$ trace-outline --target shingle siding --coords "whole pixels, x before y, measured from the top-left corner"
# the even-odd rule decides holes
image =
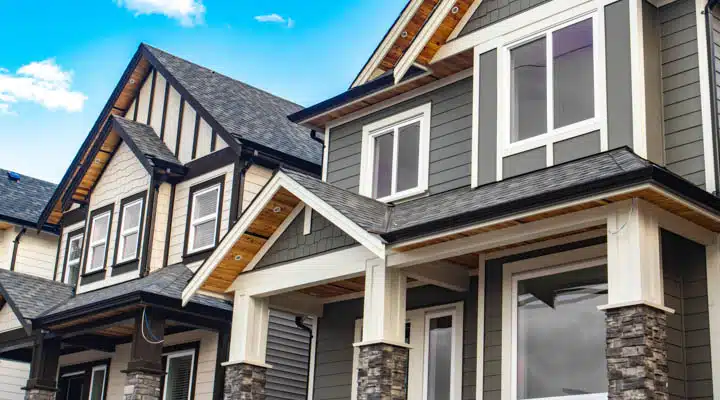
[[[483,0],[470,18],[465,26],[461,31],[459,37],[493,24],[515,15],[529,10],[534,7],[545,3],[550,0]]]

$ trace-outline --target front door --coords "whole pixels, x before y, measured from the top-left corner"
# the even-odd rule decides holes
[[[60,378],[59,385],[58,400],[82,400],[85,387],[85,376],[84,372],[79,374],[67,374]]]

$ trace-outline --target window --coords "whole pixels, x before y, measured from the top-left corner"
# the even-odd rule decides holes
[[[185,350],[166,354],[164,385],[163,390],[163,400],[186,400],[190,399],[193,388],[193,381],[195,354],[195,350]]]
[[[137,255],[142,217],[143,201],[141,198],[124,205],[121,211],[121,223],[118,244],[118,258],[117,262],[120,263],[136,259]]]
[[[192,203],[189,221],[189,236],[188,253],[195,252],[212,248],[216,244],[221,192],[221,184],[217,184],[210,187],[196,191],[192,195]]]
[[[546,268],[512,275],[512,321],[512,362],[513,399],[555,399],[560,397],[571,400],[607,399],[607,387],[605,327],[605,314],[597,308],[608,303],[607,266],[595,264]]]
[[[62,281],[72,286],[76,285],[79,275],[80,263],[82,251],[83,234],[73,232],[68,235],[68,240],[66,248],[66,261],[65,274]]]
[[[383,201],[392,201],[426,192],[428,185],[429,146],[431,103],[416,108],[365,126],[363,130],[363,139],[360,194]]]
[[[89,243],[89,250],[86,265],[86,272],[93,272],[104,269],[105,264],[105,260],[111,212],[110,210],[92,218]]]
[[[451,304],[428,308],[408,311],[406,315],[407,319],[405,334],[406,343],[410,344],[407,380],[407,399],[436,400],[461,400],[462,384],[462,337],[463,303]],[[357,399],[357,373],[359,350],[356,346],[353,358],[353,377],[352,400]],[[362,335],[362,319],[356,321],[355,332],[355,341],[360,343]]]
[[[510,142],[513,143],[548,133],[555,133],[579,123],[593,120],[595,116],[595,98],[594,37],[593,19],[589,18],[546,33],[529,41],[509,48],[510,66]]]
[[[104,400],[105,388],[107,369],[107,365],[100,365],[92,368],[91,376],[90,389],[90,395],[89,400]]]

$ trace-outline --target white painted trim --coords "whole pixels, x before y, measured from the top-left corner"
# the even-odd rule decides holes
[[[329,155],[330,139],[330,127],[328,124],[325,128],[325,134],[323,140],[324,141],[323,146],[322,172],[322,181],[326,182],[328,177],[328,165],[329,161],[328,159]]]
[[[62,282],[69,284],[70,280],[70,269],[73,264],[78,264],[78,279],[79,281],[79,276],[82,272],[80,268],[81,263],[84,238],[84,233],[80,233],[71,237],[70,234],[66,235],[67,237],[65,245],[65,250],[68,254],[65,254],[64,260],[58,260],[58,262],[62,262],[64,265],[64,275],[62,278]],[[76,240],[80,240],[80,253],[75,261],[70,259],[69,252],[71,248],[71,243]]]
[[[594,230],[539,242],[507,249],[484,253],[485,259],[490,260],[505,257],[512,255],[524,253],[535,250],[552,247],[565,244],[606,236],[607,232],[606,228],[599,228]]]
[[[241,362],[256,365],[261,364],[266,366],[266,359],[269,319],[269,297],[261,298],[249,295],[236,291],[234,297],[233,305],[232,324],[229,355],[229,363],[236,363]]]
[[[430,321],[435,318],[447,316],[451,316],[452,320],[451,365],[450,376],[450,393],[448,398],[452,400],[461,400],[462,396],[462,381],[463,375],[462,371],[463,359],[463,302],[458,302],[452,309],[425,313],[425,320],[423,336],[424,342],[423,355],[423,399],[428,399],[428,385],[427,372],[429,372],[429,344],[428,335],[430,331]]]
[[[260,249],[243,271],[244,272],[252,271],[270,249],[284,232],[287,228],[295,219],[299,214],[307,206],[301,201],[291,212],[286,218],[278,227],[268,239],[264,245]]]
[[[674,314],[675,310],[660,304],[643,300],[637,301],[631,301],[621,302],[608,304],[601,306],[597,306],[598,310],[604,311],[613,309],[629,307],[630,306],[643,305],[658,309],[665,312],[670,314]]]
[[[165,369],[166,376],[169,374],[170,362],[171,359],[180,357],[191,356],[191,363],[189,384],[188,393],[188,400],[193,398],[193,392],[195,388],[195,360],[198,356],[194,348],[189,350],[185,350],[162,354],[167,357]],[[164,379],[163,396],[163,400],[165,400],[168,392],[167,387],[169,379]]]
[[[633,151],[641,157],[647,158],[646,124],[647,120],[646,113],[645,68],[642,5],[643,0],[629,0],[630,44],[632,108],[633,142]]]
[[[466,12],[458,23],[451,34],[448,38],[446,42],[449,42],[457,38],[462,30],[467,24],[470,19],[474,14],[477,9],[484,0],[475,0],[470,6]]]
[[[393,149],[391,195],[377,199],[384,202],[395,201],[426,192],[428,188],[429,173],[430,131],[432,107],[431,102],[422,105],[363,126],[362,133],[362,141],[359,194],[368,197],[373,197],[373,177],[374,173],[375,141],[378,137],[393,131]],[[396,191],[397,181],[397,149],[399,145],[399,129],[405,126],[420,122],[419,135],[418,183],[416,187],[398,192]]]
[[[478,282],[478,293],[476,342],[477,349],[476,358],[476,399],[484,399],[484,364],[485,328],[484,324],[485,320],[485,290],[486,268],[486,257],[481,253],[478,257],[478,272],[477,276]]]
[[[481,54],[476,47],[473,52],[473,59],[472,104],[471,139],[471,188],[476,188],[479,184],[479,170],[480,166],[479,157],[479,126],[480,122],[479,118],[480,100],[480,67],[479,58]],[[478,6],[483,0],[476,0]]]
[[[394,343],[404,343],[405,332],[406,310],[407,277],[400,270],[387,268],[385,260],[372,260],[367,262],[365,273],[365,292],[363,314],[363,343],[371,342]]]
[[[188,230],[188,240],[187,253],[192,254],[214,247],[218,241],[217,232],[217,227],[220,222],[218,216],[221,209],[220,200],[221,195],[220,188],[221,186],[220,183],[212,186],[198,191],[193,194],[191,201],[190,214],[190,218]],[[201,195],[208,193],[213,191],[217,191],[216,200],[215,212],[196,219],[193,217],[197,199]],[[213,235],[213,241],[208,245],[196,248],[194,246],[196,225],[201,224],[213,220],[215,221]]]
[[[720,235],[718,235],[714,244],[706,246],[708,308],[710,339],[711,365],[713,393],[720,393]]]
[[[323,302],[320,298],[296,291],[281,294],[270,297],[270,307],[274,309],[291,313],[297,315],[301,315],[317,317],[323,317]]]
[[[358,377],[359,359],[360,350],[358,346],[353,346],[353,353],[352,372],[351,376],[352,380],[351,385],[351,400],[357,400]],[[363,319],[361,318],[355,320],[354,328],[354,332],[353,343],[357,343],[361,342],[362,338],[362,333]]]
[[[359,292],[349,293],[348,294],[340,295],[323,299],[323,304],[327,304],[351,300],[364,298],[364,290]],[[407,289],[410,289],[429,285],[424,282],[419,281],[407,282]]]
[[[421,31],[415,36],[410,46],[398,61],[393,71],[395,80],[395,84],[399,83],[416,60],[450,11],[455,4],[455,0],[442,0],[436,7],[422,27]]]
[[[708,68],[709,62],[707,55],[709,43],[707,43],[705,16],[704,11],[706,0],[695,0],[696,8],[696,23],[698,50],[698,57],[701,105],[701,112],[702,118],[704,163],[705,173],[705,189],[709,192],[713,193],[717,189],[715,179],[715,161],[713,146],[712,119],[717,117],[712,115],[711,98],[711,91],[716,89],[711,87],[710,73]]]
[[[101,270],[104,268],[107,263],[107,254],[109,238],[109,234],[111,227],[111,211],[106,211],[92,218],[89,232],[88,243],[87,259],[84,273],[89,273]],[[94,247],[104,244],[103,257],[103,264],[97,268],[93,268],[92,263]],[[102,218],[107,218],[107,223],[105,233],[99,240],[92,242],[97,221]]]
[[[308,375],[308,387],[307,394],[308,392],[307,400],[313,400],[314,396],[315,376],[316,365],[317,351],[317,340],[318,322],[318,318],[314,316],[310,318],[312,322],[312,336],[310,346],[311,346],[310,355]]]
[[[128,203],[123,206],[120,212],[122,219],[120,222],[120,229],[118,241],[118,249],[117,253],[118,257],[116,262],[119,263],[135,259],[138,255],[138,251],[142,240],[140,236],[140,230],[143,224],[143,212],[144,198],[141,198]],[[138,215],[138,225],[134,228],[125,230],[125,224],[128,217],[127,209],[138,204],[139,204]],[[125,249],[124,237],[137,233],[138,236],[133,255],[127,258],[123,258],[123,254]]]
[[[92,367],[91,372],[89,390],[90,388],[89,396],[89,400],[105,400],[105,394],[107,385],[108,377],[108,366],[105,364]],[[102,370],[103,374],[102,388],[99,399],[92,399],[92,390],[95,379],[95,372]]]
[[[688,220],[676,214],[671,213],[649,202],[644,202],[644,207],[655,216],[660,227],[703,245],[707,246],[715,243],[717,237],[715,233]]]
[[[303,233],[303,235],[307,236],[308,235],[312,232],[312,208],[305,206],[304,209]]]
[[[404,269],[404,273],[409,277],[425,283],[458,292],[466,292],[469,288],[469,276],[468,269],[464,266],[459,265],[447,260],[439,260],[432,263],[417,265]]]
[[[373,73],[392,46],[415,14],[424,0],[411,0],[402,14],[398,18],[396,22],[392,27],[371,57],[363,69],[350,87],[361,85],[371,79]]]

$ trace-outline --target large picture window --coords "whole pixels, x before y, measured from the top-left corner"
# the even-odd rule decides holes
[[[192,253],[213,248],[216,244],[217,240],[218,226],[219,222],[220,204],[222,185],[218,183],[211,186],[193,191],[191,198],[191,204],[189,218],[187,253]]]
[[[98,215],[92,217],[89,238],[88,252],[85,271],[86,273],[95,272],[104,269],[107,249],[108,234],[110,226],[111,215],[112,211],[106,211]]]
[[[361,169],[361,194],[383,201],[392,201],[419,194],[427,190],[429,149],[430,119],[431,105],[427,104],[368,125],[363,128],[363,139]]]

